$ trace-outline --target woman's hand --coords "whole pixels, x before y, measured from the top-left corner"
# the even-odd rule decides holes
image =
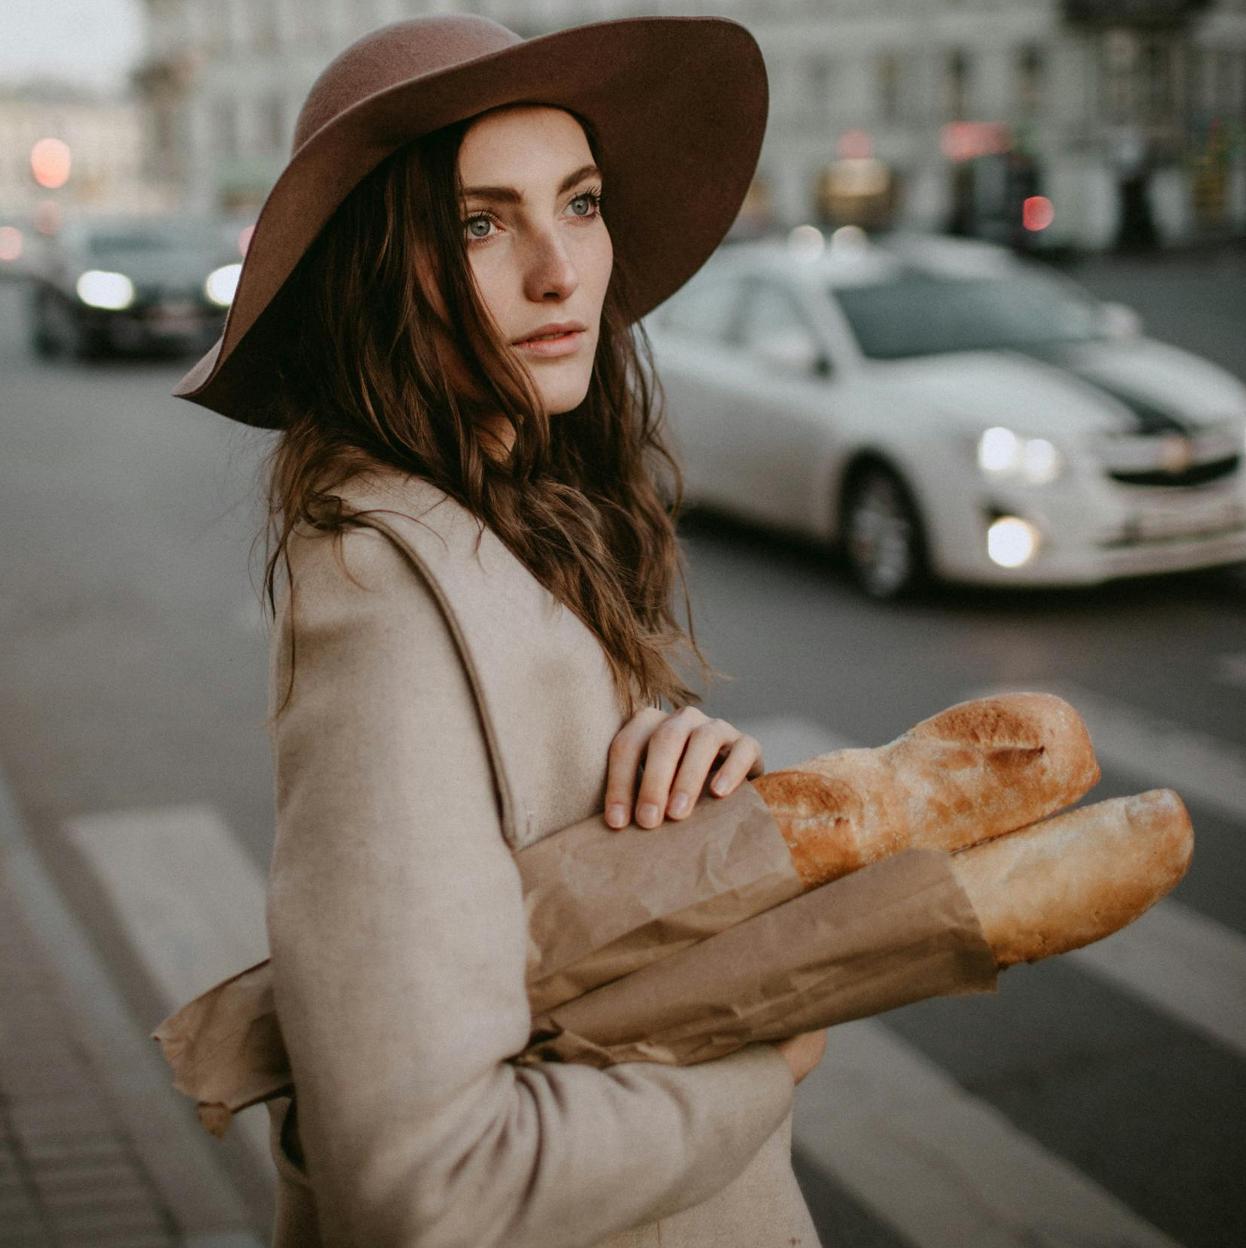
[[[616,734],[609,748],[605,805],[607,825],[617,829],[629,824],[634,793],[636,821],[643,828],[657,827],[664,815],[677,820],[688,816],[709,774],[722,758],[709,790],[720,798],[729,795],[744,780],[764,773],[761,747],[754,737],[745,735],[721,719],[710,719],[696,707],[688,706],[670,715],[655,706],[642,709]],[[638,794],[635,786],[643,755],[643,771]]]
[[[798,1085],[819,1063],[825,1052],[827,1041],[827,1028],[793,1036],[776,1044],[779,1051],[786,1059],[793,1075],[794,1083]]]

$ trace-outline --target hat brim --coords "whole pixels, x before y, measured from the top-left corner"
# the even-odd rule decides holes
[[[761,52],[749,30],[730,19],[711,17],[641,17],[594,23],[524,40],[452,67],[397,84],[358,103],[321,128],[300,147],[276,181],[259,214],[221,338],[181,379],[173,394],[248,424],[271,428],[263,395],[265,343],[277,345],[283,327],[263,322],[281,288],[330,216],[362,178],[404,143],[457,121],[505,104],[528,102],[566,108],[588,119],[600,140],[606,218],[618,264],[625,268],[636,320],[677,291],[713,253],[734,223],[756,168],[767,118],[768,88]]]

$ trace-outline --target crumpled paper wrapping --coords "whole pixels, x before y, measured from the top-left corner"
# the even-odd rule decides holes
[[[654,829],[611,830],[599,814],[561,830],[515,854],[524,892],[529,934],[527,978],[534,1030],[517,1063],[569,1059],[599,1066],[637,1060],[686,1065],[721,1056],[756,1040],[775,1039],[873,1014],[934,995],[994,990],[996,968],[976,916],[942,851],[909,851],[804,894],[785,841],[760,794],[747,782],[724,799],[701,797],[688,819]],[[197,1101],[200,1120],[213,1135],[223,1135],[232,1114],[254,1103],[293,1093],[294,1084],[273,1003],[270,961],[264,960],[215,985],[164,1020],[153,1033],[175,1074],[174,1086]]]
[[[997,968],[971,903],[955,879],[946,851],[909,850],[813,890],[540,1015],[519,1063],[560,1060],[603,1066],[634,1060],[686,1066],[726,1055],[750,1042],[773,1040],[875,1014],[932,996],[991,991],[996,987]]]
[[[530,845],[517,854],[528,922],[527,990],[534,1015],[679,951],[800,894],[803,888],[785,841],[762,797],[746,782],[725,798],[701,796],[687,819],[650,829],[611,829],[600,815],[591,817]]]
[[[153,1033],[174,1073],[173,1087],[196,1100],[198,1117],[205,1128],[218,1137],[224,1135],[233,1114],[246,1107],[292,1091],[293,1083],[287,1054],[275,1012],[270,961],[266,959],[218,983],[164,1020]]]

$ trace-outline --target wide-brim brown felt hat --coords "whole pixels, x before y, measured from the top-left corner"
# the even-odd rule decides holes
[[[261,208],[220,339],[180,381],[173,394],[248,424],[272,427],[268,396],[288,319],[276,297],[315,237],[352,189],[384,159],[408,141],[492,108],[519,102],[566,108],[589,122],[597,136],[616,265],[624,269],[634,320],[645,315],[681,287],[704,263],[728,233],[742,205],[758,161],[768,110],[768,85],[760,48],[744,25],[719,17],[640,17],[594,23],[526,39],[489,18],[459,14],[420,17],[387,25],[357,40],[334,59],[314,82],[297,121],[291,157]]]

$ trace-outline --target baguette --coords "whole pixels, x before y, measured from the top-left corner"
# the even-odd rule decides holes
[[[1034,961],[1090,944],[1131,923],[1174,887],[1187,870],[1193,852],[1193,833],[1188,813],[1178,794],[1167,788],[1086,806],[951,855],[954,872],[974,908],[999,967]]]
[[[1018,693],[963,702],[925,720],[888,745],[869,749],[849,749],[823,755],[753,780],[784,837],[803,887],[809,890],[911,846],[955,851],[1028,825],[1076,801],[1098,781],[1100,773],[1086,726],[1072,706],[1052,694]]]

